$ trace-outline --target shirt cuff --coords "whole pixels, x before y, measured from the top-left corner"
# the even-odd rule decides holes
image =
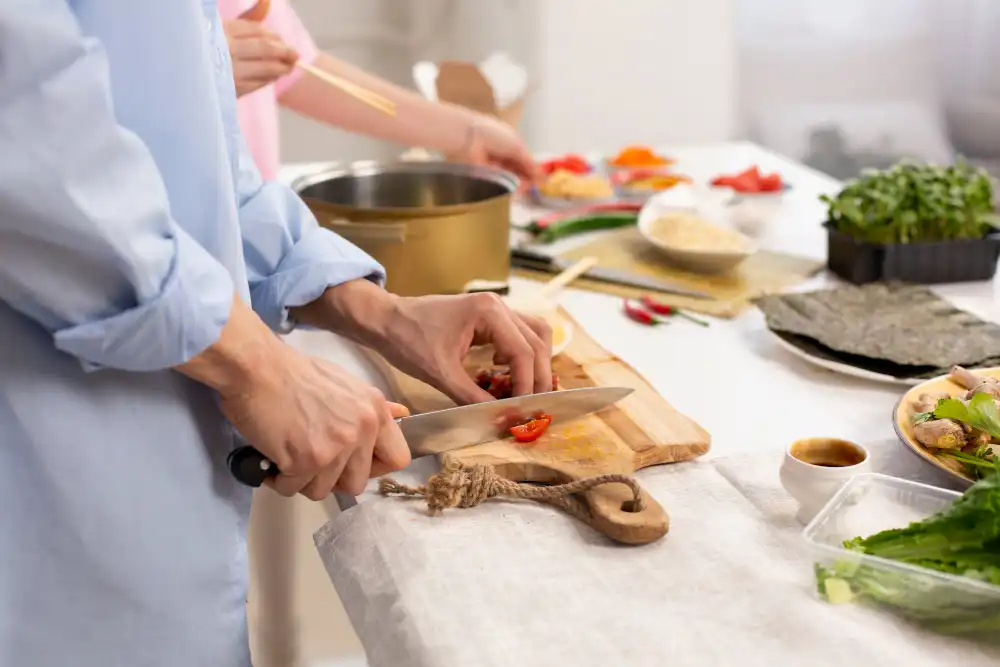
[[[385,274],[383,267],[366,253],[329,230],[317,226],[301,237],[281,261],[276,271],[266,279],[256,284],[252,290],[252,302],[254,310],[269,327],[280,333],[288,333],[296,325],[288,316],[288,308],[307,304],[319,298],[327,288],[353,280],[366,279],[384,286]]]
[[[85,370],[91,371],[106,367],[137,372],[155,371],[173,367],[188,361],[217,341],[228,319],[234,296],[234,283],[228,271],[198,243],[185,234],[175,236],[176,249],[174,263],[158,295],[151,300],[108,317],[59,330],[53,335],[57,348],[80,359]]]

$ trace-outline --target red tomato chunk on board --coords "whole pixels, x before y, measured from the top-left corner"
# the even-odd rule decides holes
[[[491,394],[494,398],[501,399],[511,398],[513,396],[511,379],[509,370],[501,369],[488,369],[479,372],[475,379],[478,386]],[[553,373],[552,380],[553,388],[558,388],[558,379],[557,374]]]
[[[518,442],[525,443],[535,442],[548,428],[552,420],[552,416],[547,414],[541,414],[536,417],[529,420],[510,429],[510,433]]]

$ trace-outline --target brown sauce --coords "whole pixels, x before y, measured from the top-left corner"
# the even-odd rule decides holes
[[[791,456],[805,463],[822,467],[849,467],[863,463],[866,458],[866,453],[854,444],[844,440],[828,438],[813,438],[795,442],[791,449]]]

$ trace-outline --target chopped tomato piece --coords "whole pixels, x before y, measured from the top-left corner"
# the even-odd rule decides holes
[[[743,193],[754,193],[759,191],[759,181],[752,176],[744,173],[734,178],[732,182],[731,187],[738,192]]]
[[[513,394],[512,384],[509,371],[504,369],[487,369],[479,372],[475,377],[475,381],[478,386],[491,394],[494,398],[501,399],[511,398]],[[553,372],[552,380],[553,388],[558,389],[558,376]]]
[[[763,192],[775,192],[783,190],[783,183],[780,175],[776,173],[762,176],[759,180],[760,190]]]
[[[552,419],[551,415],[541,414],[525,423],[512,427],[510,430],[511,435],[519,442],[525,443],[535,441],[546,431],[550,424]]]
[[[767,192],[777,192],[784,189],[784,184],[779,173],[763,174],[758,167],[755,165],[735,175],[721,175],[711,180],[711,185],[719,187],[728,187],[740,193],[745,193],[749,194]]]

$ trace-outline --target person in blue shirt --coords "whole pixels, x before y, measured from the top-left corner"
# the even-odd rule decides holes
[[[491,295],[399,298],[382,290],[383,269],[364,253],[318,225],[300,200],[281,184],[262,182],[237,131],[234,88],[225,39],[213,0],[3,0],[0,4],[0,454],[0,665],[22,667],[245,667],[250,664],[245,615],[246,571],[245,528],[251,493],[232,479],[225,467],[226,453],[245,440],[258,448],[283,471],[271,484],[278,493],[321,499],[333,490],[359,494],[369,477],[407,465],[409,453],[393,417],[403,412],[374,389],[326,361],[303,356],[276,336],[297,323],[327,329],[374,348],[405,372],[428,381],[462,404],[489,399],[462,370],[461,359],[472,344],[494,343],[499,361],[511,364],[520,394],[551,389],[548,332],[540,322],[513,314]]]

